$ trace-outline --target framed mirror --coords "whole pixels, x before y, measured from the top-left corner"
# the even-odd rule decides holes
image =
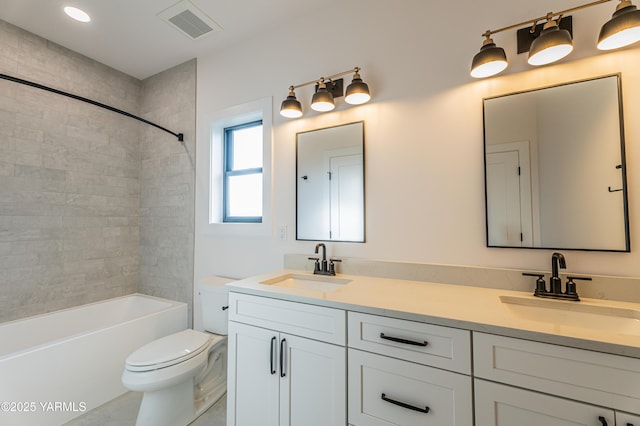
[[[358,122],[338,126],[298,133],[296,143],[296,155],[297,159],[296,178],[297,209],[296,214],[296,240],[365,242],[364,181],[364,122]]]
[[[625,151],[620,74],[483,99],[484,121],[485,181],[487,247],[509,247],[630,252]]]

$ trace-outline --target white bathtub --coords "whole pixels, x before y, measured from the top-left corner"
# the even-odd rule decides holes
[[[137,348],[155,339],[187,328],[187,304],[136,294],[85,305],[19,320],[0,324],[0,421],[0,425],[23,426],[60,425],[126,392],[121,383],[121,377],[126,357]]]

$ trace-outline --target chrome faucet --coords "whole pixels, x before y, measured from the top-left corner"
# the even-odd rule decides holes
[[[556,252],[552,254],[552,275],[550,279],[550,293],[555,294],[562,294],[562,281],[559,275],[558,268],[566,269],[566,263],[564,255]]]
[[[319,254],[319,249],[322,248],[322,258],[316,257],[309,257],[309,260],[315,260],[314,270],[313,274],[322,275],[336,275],[335,266],[335,262],[341,262],[341,260],[335,258],[327,260],[326,253],[326,247],[324,243],[318,243],[315,247],[315,254]]]

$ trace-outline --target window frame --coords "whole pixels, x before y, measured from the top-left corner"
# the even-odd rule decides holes
[[[264,179],[263,167],[259,167],[242,169],[233,169],[234,150],[233,149],[233,135],[235,131],[247,128],[254,127],[263,126],[263,120],[259,119],[248,122],[238,124],[224,128],[224,139],[223,143],[224,149],[223,180],[223,210],[222,219],[223,223],[262,223],[263,215],[259,216],[232,216],[228,214],[229,206],[228,202],[229,196],[229,177],[236,176],[240,176],[254,174],[260,174],[261,178]],[[264,166],[264,152],[262,160]],[[261,139],[261,144],[264,142]]]
[[[195,225],[197,234],[208,237],[244,237],[272,238],[274,234],[273,221],[274,191],[273,186],[273,107],[274,101],[272,97],[265,97],[259,99],[219,109],[208,110],[200,109],[198,133],[196,139],[196,200]],[[262,223],[222,223],[222,209],[223,187],[222,179],[224,147],[223,149],[224,128],[245,122],[253,121],[263,119],[263,200]]]

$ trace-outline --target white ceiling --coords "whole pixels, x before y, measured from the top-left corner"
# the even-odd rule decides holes
[[[301,14],[318,12],[318,2],[307,0],[190,0],[222,27],[223,31],[206,35],[197,40],[192,40],[155,15],[174,4],[179,0],[0,0],[0,19],[8,22],[121,71],[140,79],[145,78],[195,57],[220,49],[240,40],[253,37],[261,31],[281,25]],[[67,5],[79,7],[87,12],[92,18],[92,22],[84,24],[68,18],[62,10]]]

